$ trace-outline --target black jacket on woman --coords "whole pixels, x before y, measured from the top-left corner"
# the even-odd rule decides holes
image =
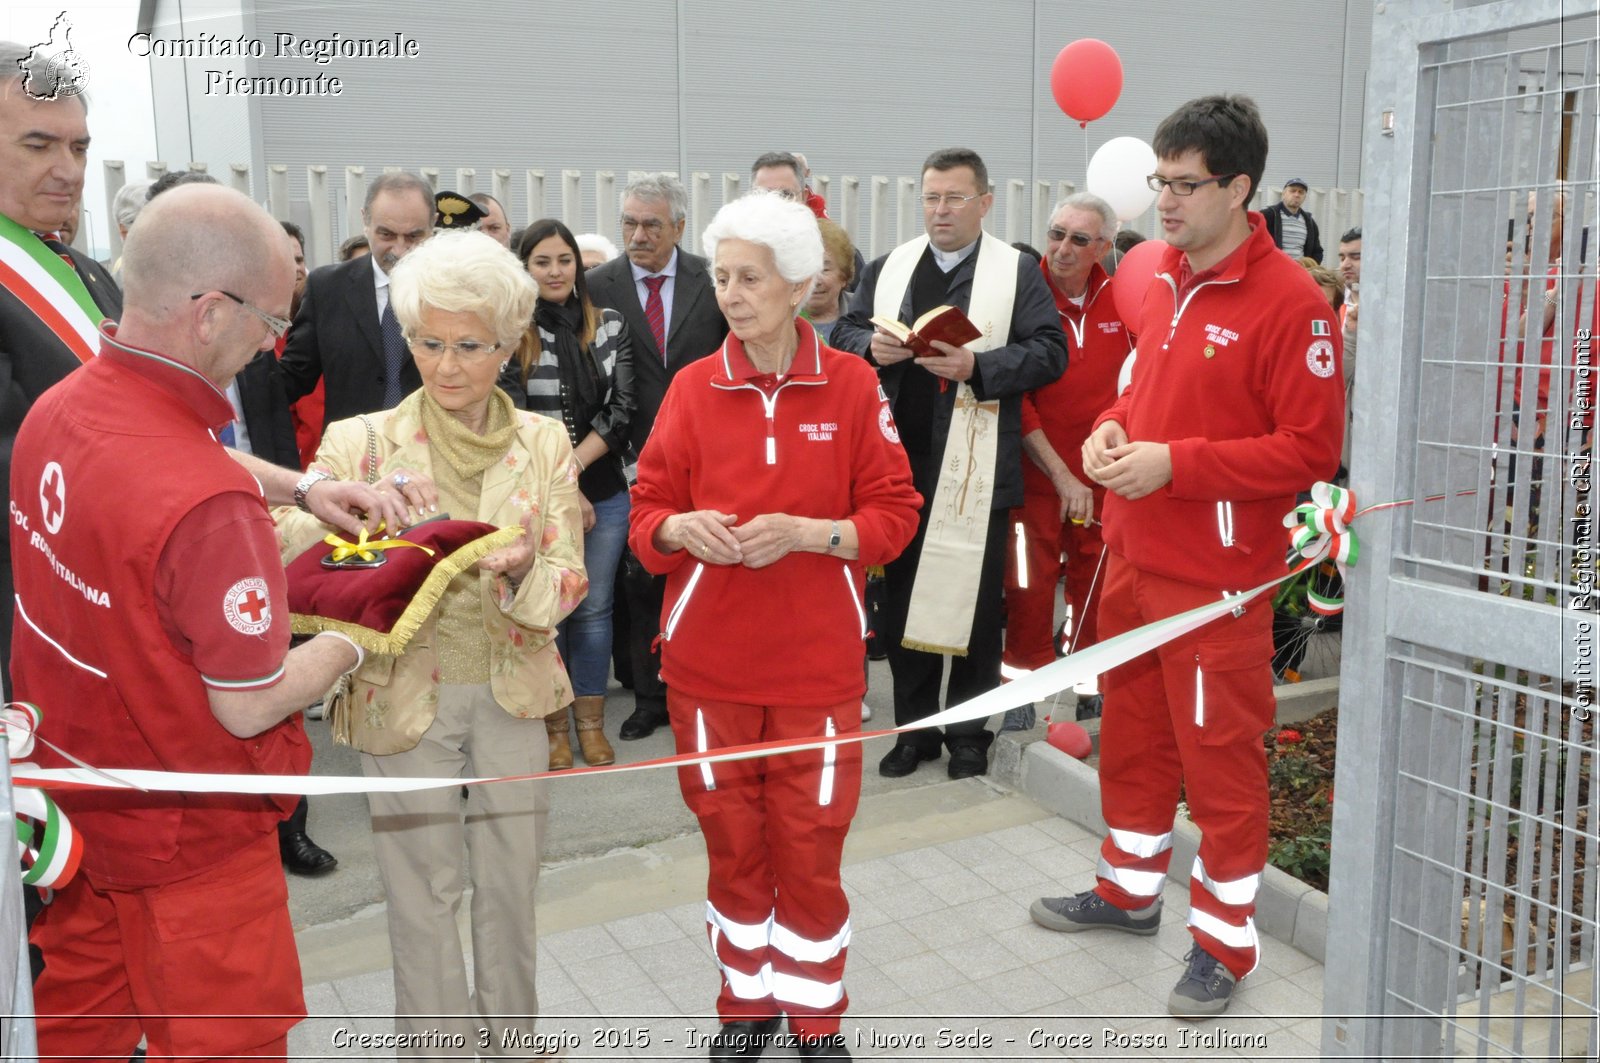
[[[599,319],[594,340],[586,351],[579,343],[583,314],[575,296],[562,305],[539,299],[535,312],[541,350],[524,381],[522,368],[514,358],[502,373],[499,382],[519,408],[561,420],[574,447],[592,431],[598,432],[610,448],[605,456],[591,464],[580,476],[579,488],[591,503],[601,501],[628,487],[623,471],[635,401],[630,333],[620,313],[610,309],[598,309]]]

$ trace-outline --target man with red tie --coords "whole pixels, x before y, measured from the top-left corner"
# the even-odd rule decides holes
[[[631,180],[622,192],[620,224],[627,253],[586,273],[589,295],[595,307],[616,309],[626,320],[635,345],[633,361],[636,405],[629,430],[633,457],[643,450],[670,381],[680,368],[717,350],[729,329],[717,306],[706,260],[679,248],[687,220],[688,195],[682,183],[668,173],[654,173]],[[619,730],[625,741],[646,737],[667,721],[665,689],[659,678],[660,657],[652,645],[658,633],[665,579],[647,573],[630,552],[623,560],[623,587],[627,602],[636,709]]]

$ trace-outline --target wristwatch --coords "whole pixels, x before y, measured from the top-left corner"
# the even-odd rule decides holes
[[[839,522],[835,519],[831,524],[831,531],[828,543],[827,553],[832,553],[841,545],[841,534]]]
[[[299,509],[309,512],[307,497],[309,490],[318,482],[335,479],[330,473],[319,471],[309,471],[296,484],[293,491],[293,502]]]

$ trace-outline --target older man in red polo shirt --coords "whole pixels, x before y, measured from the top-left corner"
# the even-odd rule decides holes
[[[99,355],[44,394],[21,425],[11,459],[11,542],[17,596],[12,669],[18,697],[43,706],[54,743],[97,766],[247,774],[306,772],[311,754],[298,711],[359,663],[360,652],[344,637],[318,637],[290,653],[286,591],[265,498],[314,505],[323,518],[354,504],[377,515],[385,506],[367,486],[316,481],[258,462],[242,468],[215,436],[235,415],[222,387],[285,327],[295,273],[288,238],[269,216],[236,191],[205,185],[175,189],[146,207],[125,243],[123,321],[101,332]],[[59,891],[32,928],[46,966],[34,990],[41,1057],[127,1058],[144,1036],[151,1057],[284,1057],[287,1031],[305,1011],[275,827],[295,798],[88,790],[59,796],[86,842],[81,876]],[[42,749],[40,762],[60,766],[62,758]]]
[[[1069,346],[1067,370],[1058,380],[1025,395],[1022,406],[1024,505],[1012,510],[1012,548],[1007,554],[1005,667],[1013,676],[1044,666],[1055,660],[1054,611],[1056,587],[1064,572],[1066,601],[1071,605],[1072,647],[1079,650],[1095,642],[1095,604],[1091,598],[1105,553],[1098,525],[1105,489],[1083,474],[1081,448],[1099,414],[1114,404],[1119,371],[1131,350],[1130,334],[1116,312],[1109,277],[1098,263],[1112,245],[1118,223],[1112,206],[1093,194],[1079,193],[1062,200],[1052,213],[1041,270],[1052,293]],[[1099,694],[1080,691],[1078,718],[1098,715]],[[1032,712],[1026,708],[1008,713],[1003,729],[1032,726]]]

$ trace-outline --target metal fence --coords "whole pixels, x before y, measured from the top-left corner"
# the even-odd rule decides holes
[[[1377,8],[1367,128],[1386,132],[1366,145],[1368,239],[1365,243],[1352,483],[1362,502],[1414,499],[1416,504],[1362,520],[1363,563],[1353,570],[1344,649],[1326,980],[1324,1056],[1368,1058],[1590,1059],[1600,1053],[1596,956],[1600,789],[1596,789],[1594,496],[1592,492],[1593,340],[1596,316],[1597,73],[1600,27],[1594,0],[1528,0],[1495,4],[1390,0]]]
[[[618,193],[636,173],[525,170],[494,169],[485,174],[467,167],[450,173],[423,167],[417,171],[437,189],[445,188],[467,195],[483,190],[501,201],[515,225],[547,216],[557,216],[575,232],[598,231],[622,246],[618,211],[586,206],[619,204]],[[287,165],[267,165],[265,187],[259,187],[248,164],[233,164],[217,178],[263,203],[275,217],[300,224],[306,233],[308,263],[314,266],[331,262],[341,240],[362,230],[360,211],[369,179],[365,167],[318,165],[307,167],[307,199],[292,199]],[[813,188],[828,201],[830,217],[842,225],[869,261],[923,232],[919,177],[812,176]],[[996,208],[986,227],[1009,242],[1025,241],[1043,250],[1051,207],[1078,187],[1070,181],[996,180]],[[748,174],[696,172],[690,175],[687,244],[698,251],[698,236],[718,207],[748,190]],[[1361,192],[1342,189],[1311,189],[1304,206],[1317,218],[1329,260],[1339,234],[1361,223]],[[108,211],[117,191],[131,179],[122,160],[103,163]],[[1149,236],[1160,231],[1153,212],[1127,224]],[[154,179],[173,169],[167,162],[147,162],[144,179]],[[1280,188],[1257,199],[1260,207],[1280,199],[1282,182],[1265,181]],[[111,234],[112,256],[120,254],[121,240],[113,225]],[[205,163],[189,163],[188,169],[207,172]]]

